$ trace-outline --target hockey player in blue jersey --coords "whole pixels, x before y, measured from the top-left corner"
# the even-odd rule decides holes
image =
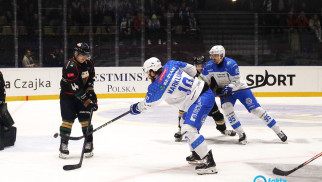
[[[143,101],[131,105],[130,110],[133,115],[139,114],[159,104],[163,100],[179,109],[184,111],[182,118],[184,120],[181,131],[182,131],[183,135],[190,147],[192,154],[185,159],[190,163],[196,162],[200,162],[202,163],[195,168],[198,174],[210,174],[217,173],[216,165],[213,159],[212,151],[208,147],[203,135],[199,134],[199,131],[212,108],[215,102],[215,98],[213,93],[206,83],[198,78],[194,78],[197,72],[195,66],[182,62],[170,60],[162,67],[161,62],[157,57],[152,57],[145,61],[143,66],[143,70],[151,81],[152,83],[149,85],[147,95]]]
[[[287,137],[277,124],[274,118],[267,113],[265,109],[263,109],[257,101],[253,94],[251,90],[246,90],[234,93],[231,91],[247,88],[247,84],[241,77],[239,72],[239,68],[236,62],[232,59],[225,57],[225,51],[224,47],[220,45],[215,45],[217,46],[213,46],[209,52],[211,60],[207,62],[200,77],[206,82],[209,83],[211,82],[211,78],[214,78],[217,83],[218,87],[216,90],[216,94],[225,93],[227,96],[221,97],[221,101],[223,112],[233,128],[239,136],[239,143],[243,144],[247,144],[247,138],[239,120],[234,111],[234,106],[237,99],[243,104],[250,113],[252,113],[264,121],[264,123],[276,133],[283,143],[287,141]]]
[[[228,136],[235,136],[236,134],[237,133],[233,130],[228,130],[226,129],[226,125],[223,114],[220,111],[215,101],[213,108],[209,113],[209,116],[212,117],[215,122],[216,126],[216,129],[222,134]],[[197,72],[196,76],[198,77],[201,73],[205,65],[206,61],[204,56],[200,56],[198,57],[194,57],[193,60],[194,65],[196,68]],[[178,128],[179,130],[175,133],[174,138],[175,136],[175,141],[178,142],[182,141],[181,126],[183,123],[183,121],[181,121],[181,118],[184,112],[185,111],[179,110],[178,123]],[[211,82],[210,89],[213,90],[216,85],[215,86],[215,82]]]

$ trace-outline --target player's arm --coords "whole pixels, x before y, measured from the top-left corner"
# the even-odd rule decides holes
[[[175,61],[175,63],[179,68],[190,76],[193,77],[195,77],[197,73],[196,67],[190,64],[183,62],[179,61]]]
[[[91,69],[89,71],[89,77],[86,83],[85,87],[86,89],[91,88],[93,89],[94,87],[95,76],[95,72],[94,63],[90,60],[88,60],[88,64],[91,64]]]
[[[94,90],[95,75],[95,71],[94,64],[91,60],[88,60],[89,64],[91,64],[92,65],[90,70],[89,71],[89,77],[87,81],[85,86],[87,95],[88,95],[91,100],[95,103],[97,103],[97,98],[96,94]]]
[[[190,76],[193,77],[195,77],[197,73],[197,71],[196,67],[190,64],[187,64],[186,62],[186,66],[182,68],[180,68]]]
[[[159,91],[159,90],[155,92],[153,91],[153,87],[149,86],[149,88],[146,96],[144,100],[140,102],[134,104],[130,106],[131,114],[135,115],[138,114],[140,114],[142,112],[149,110],[153,108],[161,103],[162,93],[155,93]]]
[[[199,76],[198,78],[204,81],[209,85],[211,84],[211,80],[212,74],[211,76],[212,72],[210,70],[210,66],[206,64],[202,72]]]
[[[237,64],[237,63],[233,64],[232,63],[231,67],[228,68],[228,74],[230,75],[228,75],[231,82],[230,83],[228,86],[232,88],[233,91],[240,89],[241,84],[240,77],[239,68]]]

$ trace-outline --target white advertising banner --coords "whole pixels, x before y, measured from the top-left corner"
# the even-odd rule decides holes
[[[61,69],[55,68],[1,68],[5,82],[6,86],[6,92],[7,96],[23,96],[44,95],[58,95],[59,93],[61,73]]]
[[[109,94],[130,93],[146,93],[147,91],[148,85],[151,83],[147,78],[141,67],[99,67],[95,68],[96,73],[95,86],[95,92],[101,94]]]
[[[268,76],[268,82],[266,86],[262,87],[256,89],[256,92],[322,92],[322,79],[320,79],[322,75],[322,67],[318,66],[274,66],[240,66],[240,72],[242,76],[246,81],[249,86],[259,85],[263,82],[265,74],[265,70],[267,70],[269,75]]]
[[[274,67],[264,66],[240,66],[240,72],[242,76],[246,81],[249,86],[253,86],[261,84],[263,82],[266,69],[268,72],[268,82],[266,86],[255,89],[254,91],[259,93],[264,92],[286,93],[293,92],[322,92],[322,67],[296,66],[293,67],[289,66],[278,66]],[[1,68],[6,84],[7,96],[26,96],[49,95],[59,95],[60,90],[61,68]],[[96,71],[95,92],[98,94],[111,94],[142,93],[146,93],[147,88],[150,83],[143,72],[141,67],[96,67]]]
[[[12,68],[1,68],[6,84],[6,88],[7,96],[23,96],[46,95],[59,95],[60,91],[60,82],[62,75],[62,68],[20,68],[16,69]],[[97,94],[107,94],[130,93],[143,93],[147,92],[147,88],[150,82],[146,77],[144,73],[140,67],[95,67],[96,75],[96,79],[94,87]]]

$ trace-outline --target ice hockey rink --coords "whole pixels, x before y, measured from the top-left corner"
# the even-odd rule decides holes
[[[256,181],[279,182],[283,181],[292,182],[322,182],[322,156],[286,177],[274,175],[272,171],[274,167],[284,170],[291,170],[322,151],[322,97],[310,97],[304,98],[294,97],[282,98],[258,97],[257,99],[263,107],[275,118],[282,129],[288,137],[288,144],[282,143],[273,131],[266,126],[262,121],[251,114],[238,102],[235,108],[250,142],[246,145],[237,144],[238,137],[223,136],[215,128],[215,123],[209,116],[200,132],[205,138],[213,152],[214,158],[217,165],[218,174],[204,175],[197,175],[194,169],[195,165],[189,165],[184,159],[190,154],[188,145],[183,142],[174,142],[174,134],[177,130],[177,124],[178,110],[163,102],[151,112],[134,116],[129,114],[94,133],[94,158],[84,158],[82,168],[71,171],[64,171],[63,166],[69,164],[75,164],[79,162],[83,140],[71,141],[69,145],[70,155],[68,159],[62,159],[58,158],[59,139],[52,136],[59,131],[61,122],[59,100],[39,101],[22,101],[8,102],[9,111],[14,119],[18,131],[15,146],[6,148],[0,152],[0,181],[7,182],[90,182],[125,182],[129,181],[146,182],[157,181],[164,182],[177,181],[188,182],[249,182]],[[143,99],[99,99],[99,109],[94,114],[92,122],[95,128],[128,111],[130,105]],[[72,136],[81,136],[80,124],[76,120],[72,132]],[[260,178],[255,179],[259,174],[266,179]],[[227,127],[231,129],[228,122]]]

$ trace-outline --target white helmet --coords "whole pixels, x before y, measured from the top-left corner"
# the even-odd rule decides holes
[[[162,66],[161,62],[158,58],[154,57],[152,57],[148,59],[144,62],[143,67],[143,71],[147,74],[149,75],[149,71],[152,70],[155,72],[159,70],[159,69],[163,67]]]
[[[210,56],[214,54],[216,54],[220,55],[220,58],[224,58],[225,56],[225,50],[223,46],[221,45],[216,45],[212,47],[209,52]]]

